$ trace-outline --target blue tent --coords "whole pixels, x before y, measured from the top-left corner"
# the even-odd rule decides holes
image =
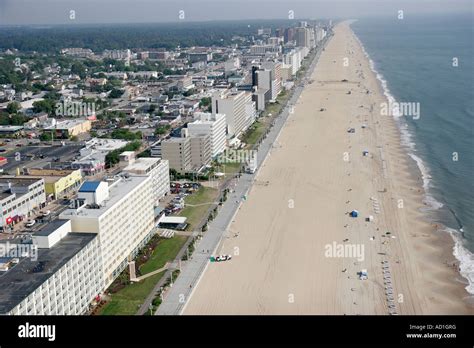
[[[350,214],[351,217],[358,217],[358,213],[359,214],[357,210],[353,210]]]

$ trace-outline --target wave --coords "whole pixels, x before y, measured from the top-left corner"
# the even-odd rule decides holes
[[[462,239],[462,234],[458,230],[447,228],[444,230],[449,233],[452,237],[455,243],[453,250],[453,254],[459,262],[459,271],[462,276],[467,279],[469,284],[466,287],[467,292],[474,295],[474,254],[472,253],[464,247]]]
[[[436,200],[430,193],[431,181],[432,177],[428,168],[420,157],[416,155],[416,144],[413,140],[413,136],[410,132],[407,123],[403,119],[398,109],[394,107],[391,114],[395,119],[401,135],[401,145],[405,146],[409,151],[408,155],[414,160],[421,173],[421,177],[423,182],[424,196],[423,202],[432,210],[439,210],[444,204]],[[467,249],[464,245],[462,234],[463,232],[462,227],[458,230],[445,227],[443,230],[451,235],[454,241],[453,254],[459,262],[459,271],[462,276],[467,279],[469,285],[465,288],[469,294],[474,294],[474,254]],[[384,76],[376,70],[375,64],[370,57],[361,41],[357,36],[352,29],[351,29],[364,54],[367,58],[371,69],[374,73],[382,86],[383,93],[387,99],[390,105],[398,105],[394,96],[391,94]],[[457,222],[462,226],[461,222]]]
[[[432,178],[429,173],[429,169],[425,165],[421,158],[412,153],[407,153],[416,163],[421,173],[421,177],[423,182],[423,188],[425,192],[425,196],[423,202],[428,206],[434,210],[437,210],[443,207],[443,203],[437,201],[434,197],[429,194],[430,183]]]

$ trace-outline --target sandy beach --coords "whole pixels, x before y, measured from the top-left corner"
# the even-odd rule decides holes
[[[347,21],[335,26],[335,34],[324,51],[312,76],[313,82],[307,85],[258,175],[252,188],[230,226],[219,253],[233,254],[232,261],[210,264],[196,286],[183,314],[390,314],[473,314],[474,310],[465,291],[465,282],[457,271],[452,252],[453,241],[449,235],[438,232],[420,210],[423,206],[422,185],[418,169],[401,146],[399,131],[392,117],[381,115],[380,104],[386,101],[380,86]],[[368,279],[360,280],[357,272],[367,269]],[[330,247],[344,248],[345,254],[327,254],[335,249]],[[362,255],[349,255],[348,251],[363,250]],[[348,213],[354,209],[359,212],[359,217],[351,217]],[[368,216],[373,216],[373,221],[365,221]],[[355,133],[349,133],[348,128],[354,128]]]

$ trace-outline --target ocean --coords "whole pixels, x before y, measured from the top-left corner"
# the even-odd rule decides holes
[[[411,157],[417,164],[423,178],[425,193],[425,202],[429,208],[429,216],[445,227],[446,232],[451,234],[455,241],[453,254],[460,262],[460,272],[469,281],[468,292],[474,294],[474,61],[474,24],[472,15],[459,14],[446,16],[436,15],[424,17],[418,16],[406,16],[401,20],[396,18],[361,19],[352,24],[352,29],[361,42],[381,83],[389,100],[419,107],[419,117],[406,114],[396,117],[402,134],[402,141]]]

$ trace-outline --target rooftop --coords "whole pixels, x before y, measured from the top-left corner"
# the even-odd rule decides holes
[[[35,262],[30,258],[24,258],[15,266],[9,270],[0,274],[0,313],[6,313],[11,310],[29,295],[69,261],[73,257],[98,235],[91,233],[70,233],[53,247],[49,249],[38,249],[38,257]]]
[[[5,125],[0,125],[0,132],[12,132],[21,130],[25,127],[21,126],[17,126]]]
[[[28,186],[33,184],[43,179],[40,177],[28,177],[8,176],[2,176],[0,179],[0,186],[5,186],[9,184],[11,184],[11,186]]]
[[[57,122],[57,124],[53,126],[45,127],[45,129],[68,129],[72,127],[74,127],[85,122],[91,122],[85,119],[67,119],[69,120],[65,120]]]
[[[52,220],[50,221],[43,227],[39,230],[34,233],[34,236],[47,236],[49,235],[68,222],[70,220],[60,219],[55,219],[57,220]]]
[[[147,170],[151,166],[161,161],[161,159],[159,158],[155,158],[143,157],[137,159],[132,163],[123,169],[123,171],[143,171]]]
[[[126,196],[145,181],[150,179],[148,176],[130,176],[127,178],[122,178],[109,185],[109,197],[103,204],[100,208],[91,208],[83,207],[79,209],[66,209],[64,212],[60,214],[60,218],[66,219],[70,219],[76,216],[83,217],[98,218],[114,205],[121,200],[126,198]]]
[[[79,192],[95,192],[100,184],[100,181],[85,181],[81,186],[79,190]]]

